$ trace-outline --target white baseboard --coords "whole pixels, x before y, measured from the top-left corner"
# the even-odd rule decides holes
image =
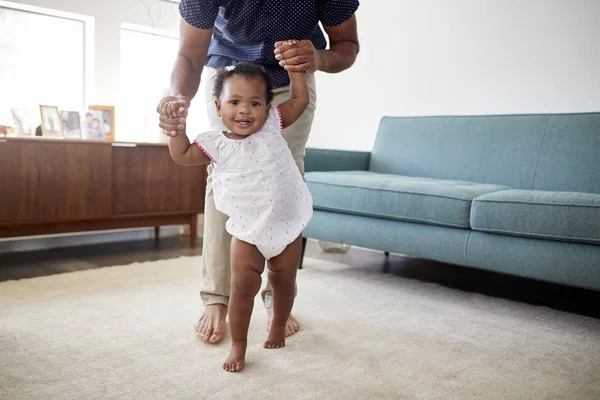
[[[54,248],[58,248],[124,241],[149,239],[154,238],[154,228],[142,228],[138,229],[128,229],[104,231],[75,233],[39,236],[34,236],[4,239],[0,239],[0,253],[43,250]],[[178,235],[182,234],[182,226],[165,226],[160,228],[160,237],[165,237]]]

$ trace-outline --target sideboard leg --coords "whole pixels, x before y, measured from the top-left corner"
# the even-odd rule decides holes
[[[190,216],[190,230],[189,228],[190,234],[190,245],[192,249],[196,249],[197,229],[197,214],[194,214]]]
[[[160,226],[155,226],[154,229],[154,239],[155,243],[154,243],[156,248],[160,247],[159,246],[160,232]]]

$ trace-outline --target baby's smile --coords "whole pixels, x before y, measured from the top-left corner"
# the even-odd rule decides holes
[[[243,119],[245,120],[236,120],[235,122],[238,126],[242,128],[246,128],[249,127],[252,122],[252,121],[248,119]]]

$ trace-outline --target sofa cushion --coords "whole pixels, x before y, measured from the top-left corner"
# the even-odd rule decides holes
[[[492,233],[565,241],[600,244],[600,195],[574,192],[559,192],[524,190],[508,190],[500,192],[487,194],[473,200],[471,216],[471,223],[472,229]]]
[[[338,171],[334,172],[306,172],[306,182],[313,196],[315,209],[415,222],[454,227],[469,228],[469,220],[471,203],[474,198],[490,192],[507,189],[503,186],[468,182],[414,177],[390,174],[383,174],[366,171]]]

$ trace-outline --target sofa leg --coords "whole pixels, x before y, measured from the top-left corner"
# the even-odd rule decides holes
[[[391,271],[389,261],[390,260],[386,258],[384,261],[383,267],[382,269],[382,273],[390,273]]]
[[[384,254],[386,258],[384,260],[382,271],[382,273],[390,273],[390,267],[389,252],[385,251]]]
[[[299,269],[302,269],[303,267],[303,261],[307,243],[307,238],[303,237],[302,238],[302,245],[300,258]]]

